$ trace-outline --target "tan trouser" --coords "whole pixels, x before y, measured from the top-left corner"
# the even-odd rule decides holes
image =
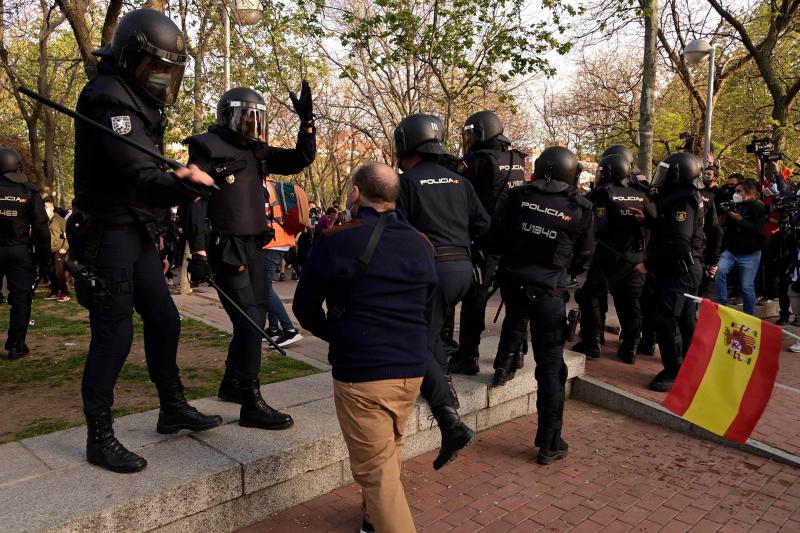
[[[400,478],[403,455],[403,432],[418,395],[422,379],[418,378],[396,379],[357,383],[347,383],[334,380],[334,397],[337,415],[348,450],[353,477],[362,488],[366,517],[375,527],[377,533],[411,533],[416,531]]]

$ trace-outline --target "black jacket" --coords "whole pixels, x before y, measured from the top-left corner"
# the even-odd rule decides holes
[[[648,270],[659,273],[673,273],[684,270],[687,264],[703,261],[705,250],[705,234],[704,229],[705,215],[704,202],[700,193],[695,188],[680,188],[672,190],[665,190],[659,199],[657,207],[658,219],[649,224],[652,231],[645,263]]]
[[[488,231],[490,224],[489,216],[481,204],[471,184],[460,175],[432,161],[422,161],[400,175],[401,192],[396,209],[403,214],[410,224],[426,236],[435,247],[448,246],[469,247],[471,242]]]
[[[50,233],[47,215],[42,198],[36,186],[30,183],[16,183],[0,175],[0,246],[33,245],[35,253],[36,263],[41,267],[46,267],[50,261]]]
[[[736,221],[726,215],[725,244],[724,249],[729,251],[735,255],[744,255],[751,254],[762,249],[764,242],[765,205],[759,200],[740,203],[738,211],[743,217],[741,221]]]
[[[164,170],[160,162],[120,141],[116,137],[97,130],[81,122],[75,121],[74,204],[77,209],[95,216],[99,220],[119,224],[157,222],[168,216],[168,208],[194,199],[196,195],[182,186],[178,180]],[[163,152],[163,137],[167,122],[162,110],[154,106],[134,92],[105,59],[98,64],[98,75],[85,86],[78,99],[77,112],[90,118],[143,145]]]

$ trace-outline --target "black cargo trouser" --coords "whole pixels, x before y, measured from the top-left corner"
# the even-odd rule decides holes
[[[537,395],[537,405],[539,429],[560,429],[562,424],[567,374],[567,369],[563,356],[563,334],[566,321],[564,300],[561,296],[550,294],[543,290],[529,289],[511,280],[502,280],[500,287],[501,293],[506,306],[506,314],[503,322],[497,354],[517,352],[526,333],[526,327],[530,322],[531,345],[536,366],[535,377],[538,386]],[[514,357],[507,357],[508,365],[514,365]]]
[[[233,265],[223,265],[212,250],[210,259],[212,268],[215,272],[215,280],[220,289],[233,300],[257,324],[264,328],[266,321],[268,300],[266,277],[259,241],[261,237],[240,237],[243,271]],[[241,379],[250,380],[258,379],[261,365],[262,336],[252,325],[231,303],[225,296],[219,293],[219,298],[233,325],[233,334],[229,344],[226,362],[226,371]]]
[[[696,295],[702,275],[702,266],[698,260],[687,266],[685,270],[673,270],[657,273],[654,283],[654,302],[655,308],[654,325],[662,361],[665,370],[674,378],[676,376],[691,342],[695,329],[697,303],[683,295],[685,294]]]
[[[29,247],[26,245],[0,246],[0,280],[5,276],[8,288],[8,302],[11,307],[9,319],[8,336],[6,344],[6,349],[15,343],[21,346],[25,341],[31,314],[31,305],[33,292],[32,288],[34,281],[34,265]]]
[[[450,394],[446,376],[447,366],[445,347],[441,337],[441,333],[446,324],[450,309],[462,300],[469,289],[472,282],[472,264],[468,261],[446,261],[437,263],[438,283],[430,302],[428,313],[428,347],[433,357],[429,361],[421,387],[421,394],[432,408],[453,404],[453,399]]]
[[[156,244],[146,232],[131,225],[119,226],[107,225],[99,240],[95,262],[97,276],[109,284],[109,291],[101,298],[92,298],[90,287],[85,282],[76,279],[76,292],[81,302],[89,302],[91,338],[83,376],[82,389],[84,411],[87,416],[96,416],[110,409],[114,401],[114,386],[131,347],[133,336],[133,309],[143,318],[145,355],[150,378],[155,384],[175,382],[180,378],[176,361],[180,329],[179,314],[166,285]],[[70,241],[80,248],[81,238],[71,234]]]
[[[485,314],[492,283],[492,278],[497,268],[500,256],[490,255],[486,257],[484,265],[479,265],[483,278],[480,283],[474,282],[462,301],[460,316],[459,346],[463,354],[477,354],[482,332],[485,330]]]

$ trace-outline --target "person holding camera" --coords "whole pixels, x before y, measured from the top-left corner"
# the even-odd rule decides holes
[[[728,296],[727,277],[735,268],[738,272],[744,312],[753,316],[755,308],[755,280],[761,258],[761,252],[763,245],[763,233],[765,206],[757,197],[756,185],[751,179],[737,183],[731,203],[723,206],[726,212],[724,251],[715,270],[712,266],[712,274],[716,274],[717,301],[722,305],[727,305]]]

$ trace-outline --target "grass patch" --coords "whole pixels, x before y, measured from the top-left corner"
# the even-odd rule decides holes
[[[83,425],[84,420],[68,420],[44,418],[39,418],[31,422],[22,430],[15,433],[0,435],[0,444],[21,440],[39,435],[46,434],[71,428]]]
[[[0,359],[0,389],[10,391],[20,390],[30,384],[43,385],[50,387],[55,387],[76,379],[80,379],[85,359],[85,353],[69,355],[65,358],[57,358],[37,359],[29,358],[14,362],[4,359]]]

